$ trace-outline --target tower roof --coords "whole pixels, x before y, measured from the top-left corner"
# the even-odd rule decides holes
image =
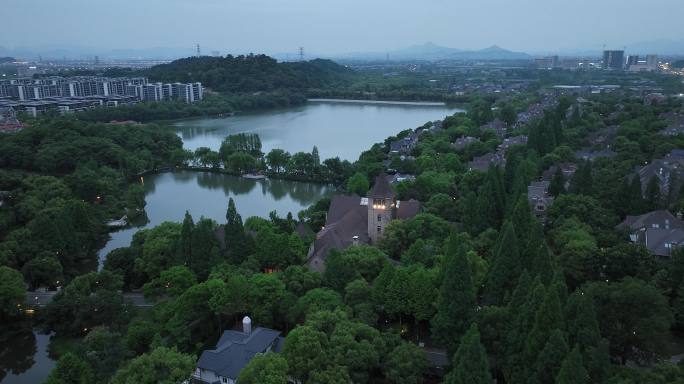
[[[392,198],[396,195],[394,191],[391,187],[389,183],[385,174],[380,174],[375,178],[375,182],[373,187],[371,191],[369,192],[368,197],[373,198]]]

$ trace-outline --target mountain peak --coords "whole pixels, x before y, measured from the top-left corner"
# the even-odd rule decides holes
[[[483,51],[488,51],[492,52],[499,51],[506,51],[508,50],[504,49],[497,45],[493,45],[489,47],[482,50]]]

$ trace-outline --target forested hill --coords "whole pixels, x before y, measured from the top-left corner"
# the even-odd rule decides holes
[[[146,75],[153,81],[174,82],[199,82],[215,91],[224,92],[249,92],[283,90],[304,90],[314,88],[324,88],[346,84],[353,75],[353,71],[328,60],[317,59],[309,61],[297,62],[278,62],[269,56],[263,55],[231,56],[226,57],[193,57],[181,59],[165,64],[155,66],[146,71]]]

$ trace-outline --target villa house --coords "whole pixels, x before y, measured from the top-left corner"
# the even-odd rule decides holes
[[[224,331],[214,350],[206,350],[201,354],[192,377],[193,384],[235,384],[240,373],[256,355],[272,352],[279,352],[284,342],[284,338],[280,336],[280,331],[259,327],[252,330],[250,317],[244,317],[243,322],[243,331],[230,330]]]
[[[390,156],[395,155],[403,155],[407,156],[411,154],[411,152],[418,142],[419,137],[417,133],[413,132],[404,137],[390,142],[389,148]]]
[[[534,181],[528,187],[527,197],[534,214],[539,218],[544,218],[549,207],[553,204],[554,198],[548,194],[548,190],[550,183],[549,181]]]
[[[307,264],[310,269],[322,272],[325,268],[325,261],[329,252],[334,249],[341,250],[353,245],[376,243],[383,236],[385,229],[390,222],[397,219],[408,219],[413,217],[420,211],[420,203],[415,200],[401,201],[396,198],[396,194],[392,188],[386,175],[382,174],[375,178],[375,183],[367,197],[337,195],[332,197],[330,206],[327,215],[325,225],[318,233],[309,253]]]
[[[680,149],[676,149],[662,159],[654,159],[652,162],[641,167],[636,167],[635,172],[641,180],[642,188],[645,191],[651,179],[656,178],[660,187],[660,191],[663,196],[668,196],[671,188],[674,188],[675,191],[679,190],[684,180],[684,150]]]
[[[497,152],[493,153],[491,152],[484,155],[475,158],[468,163],[468,171],[477,171],[486,172],[490,166],[505,166],[505,158],[502,153]]]
[[[490,130],[494,132],[500,139],[506,136],[507,130],[507,124],[500,119],[496,119],[480,127],[480,131],[483,132]]]
[[[658,210],[635,216],[627,216],[625,220],[617,226],[617,229],[628,230],[631,242],[642,244],[653,254],[657,256],[666,257],[671,256],[672,250],[680,246],[684,245],[684,223],[668,211],[664,210]]]
[[[617,155],[617,153],[611,150],[607,149],[605,150],[598,151],[584,150],[575,152],[575,158],[587,161],[594,161],[600,158],[608,158],[613,157]]]
[[[661,135],[672,136],[676,136],[684,133],[684,116],[678,115],[678,117],[671,122],[667,127],[660,131]]]
[[[472,144],[480,141],[479,139],[471,136],[464,136],[466,137],[461,137],[457,139],[453,144],[452,142],[452,147],[457,151],[465,149],[468,146]]]

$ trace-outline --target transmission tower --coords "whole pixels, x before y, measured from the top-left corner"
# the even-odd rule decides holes
[[[299,47],[299,59],[300,61],[304,61],[304,47]]]
[[[198,42],[196,45],[196,55],[197,57],[201,57],[201,54],[200,45]]]

